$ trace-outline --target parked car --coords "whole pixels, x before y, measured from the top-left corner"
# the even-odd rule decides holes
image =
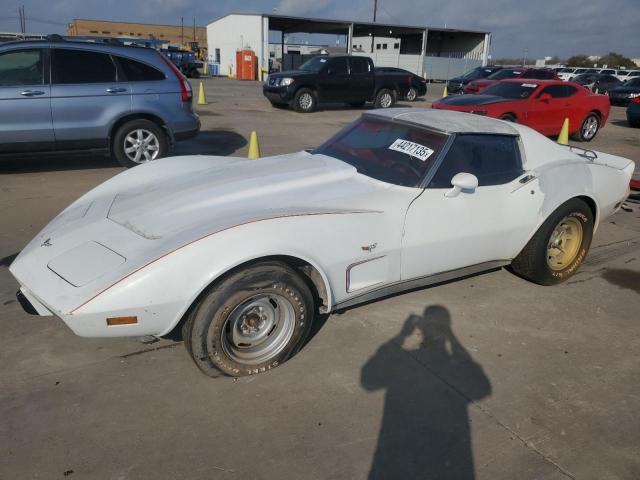
[[[640,76],[640,70],[617,70],[616,77],[623,82],[633,78],[636,77]]]
[[[585,87],[594,92],[605,94],[611,89],[621,85],[621,81],[615,76],[606,74],[584,73],[574,77],[572,81]]]
[[[565,119],[569,117],[569,133],[582,141],[590,141],[595,137],[599,129],[604,126],[609,115],[610,107],[608,98],[603,95],[596,95],[579,85],[558,80],[532,80],[519,78],[502,81],[485,90],[483,94],[458,97],[447,97],[433,104],[433,108],[466,112],[497,118],[526,125],[545,135],[558,135]]]
[[[557,79],[558,77],[554,71],[548,69],[538,68],[503,68],[485,79],[472,81],[464,89],[464,93],[469,94],[477,94],[502,80],[513,78],[530,79],[539,79],[543,80],[550,79]]]
[[[292,106],[296,111],[304,113],[313,112],[320,103],[345,103],[358,108],[368,102],[373,102],[377,108],[388,108],[394,105],[401,93],[398,89],[396,74],[376,73],[373,62],[370,57],[343,55],[317,56],[305,62],[296,70],[271,74],[263,85],[263,95],[275,106]]]
[[[4,154],[79,151],[99,151],[112,154],[122,165],[129,167],[165,156],[174,142],[196,136],[200,127],[199,117],[192,111],[192,90],[187,80],[174,65],[158,52],[150,48],[70,41],[58,39],[10,42],[0,45],[0,153]]]
[[[609,91],[609,97],[612,105],[625,105],[634,99],[640,97],[640,77],[628,80],[618,87],[614,88]]]
[[[484,67],[477,67],[458,77],[454,77],[447,82],[447,94],[462,94],[465,86],[472,81],[485,78],[503,68],[499,66],[486,66]]]
[[[197,59],[195,53],[189,51],[177,49],[161,49],[161,53],[165,55],[187,78],[200,78],[200,71],[203,67],[204,63]]]
[[[598,72],[598,73],[602,75],[611,75],[616,76],[617,73],[615,69],[603,69]]]
[[[570,67],[565,67],[560,69],[556,72],[560,80],[567,81],[572,80],[572,78],[576,75],[575,71],[579,69],[571,67]]]
[[[635,97],[627,106],[626,114],[628,122],[632,127],[640,127],[640,97]]]
[[[250,161],[240,158],[200,156],[171,158],[153,162],[117,175],[75,201],[36,236],[11,263],[10,270],[20,284],[18,299],[27,312],[58,316],[79,336],[98,337],[166,335],[180,324],[186,347],[198,367],[207,375],[250,376],[279,366],[302,347],[318,314],[324,314],[406,290],[510,264],[515,273],[542,286],[561,283],[573,275],[587,255],[594,231],[626,198],[635,163],[622,157],[558,145],[527,127],[468,114],[427,109],[408,108],[369,111],[314,150]]]
[[[391,78],[395,78],[395,90],[398,94],[399,98],[409,101],[414,101],[427,94],[427,81],[418,75],[403,69],[392,67],[376,67],[375,69],[376,75],[391,75]]]

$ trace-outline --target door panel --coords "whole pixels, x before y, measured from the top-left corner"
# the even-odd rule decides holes
[[[131,111],[131,96],[129,83],[117,81],[116,68],[110,56],[104,53],[67,49],[55,49],[53,57],[52,71],[51,104],[53,124],[57,149],[90,148],[107,148],[109,129],[114,120]]]
[[[319,76],[319,84],[321,96],[321,101],[328,102],[347,102],[351,100],[351,94],[349,88],[349,78],[347,57],[337,57],[339,58],[330,59]]]
[[[54,149],[54,138],[51,114],[50,86],[45,81],[43,74],[45,62],[45,50],[39,49],[22,49],[4,53],[0,55],[0,153],[6,153],[26,151],[44,151]]]
[[[457,197],[445,198],[446,189],[428,189],[412,204],[407,212],[403,245],[401,277],[405,280],[434,274],[496,260],[508,260],[514,257],[525,244],[536,221],[538,208],[543,196],[538,192],[532,195],[529,187],[520,185],[516,180],[506,185],[480,187],[473,193],[461,192]]]

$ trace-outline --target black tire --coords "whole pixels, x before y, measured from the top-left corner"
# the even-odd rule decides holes
[[[517,123],[517,121],[516,117],[512,114],[505,114],[500,117],[501,121],[502,120],[514,123]]]
[[[374,103],[375,108],[392,108],[396,101],[395,93],[391,90],[387,89],[381,89],[376,95]]]
[[[300,113],[308,113],[312,112],[316,109],[317,103],[317,99],[315,93],[310,89],[305,88],[301,88],[295,93],[293,104],[294,110]]]
[[[211,288],[201,299],[188,318],[183,327],[183,336],[187,350],[200,370],[208,376],[215,377],[221,374],[237,377],[260,373],[270,370],[283,363],[300,350],[310,332],[314,317],[314,305],[312,293],[302,278],[285,263],[270,261],[257,264],[235,272]],[[254,310],[261,307],[252,306],[262,297],[266,297],[273,307],[273,312],[280,315],[280,322],[256,327]],[[271,356],[246,360],[240,357],[252,354],[251,350],[276,341],[289,324],[289,333],[280,340],[281,346],[274,350]],[[246,321],[254,321],[255,335],[262,335],[262,341],[255,346],[248,343],[233,343],[234,331],[237,339],[244,334],[234,327],[248,327]],[[243,320],[253,314],[254,320]],[[260,332],[261,327],[267,329]]]
[[[366,101],[359,101],[357,102],[353,102],[349,103],[350,106],[354,108],[361,108],[364,106],[365,102]]]
[[[154,160],[165,157],[169,150],[169,143],[166,133],[163,128],[159,126],[155,123],[149,120],[143,119],[136,119],[127,122],[118,128],[113,137],[112,146],[112,153],[115,159],[123,166],[129,168],[145,162],[145,160],[137,162],[129,158],[125,151],[125,140],[129,134],[139,130],[150,132],[156,137],[157,141],[158,153],[153,159]]]
[[[584,260],[588,252],[592,240],[594,224],[593,212],[583,200],[575,198],[568,201],[556,209],[541,226],[517,257],[512,262],[511,269],[518,275],[528,280],[541,285],[553,285],[563,282],[573,275]],[[564,266],[549,256],[549,246],[556,228],[563,224],[572,223],[576,226],[581,226],[582,234],[574,254],[570,260],[569,258]],[[556,268],[551,268],[550,263],[556,263]],[[564,248],[571,248],[571,244],[567,243]]]
[[[405,100],[409,101],[410,102],[415,102],[418,98],[418,93],[416,89],[412,87],[406,92],[405,96]]]
[[[594,139],[598,132],[600,127],[600,117],[595,112],[591,112],[586,116],[581,125],[579,130],[573,137],[578,140],[582,142],[589,142]],[[589,122],[596,122],[591,124],[595,126],[595,131],[591,131],[585,132],[586,126]]]

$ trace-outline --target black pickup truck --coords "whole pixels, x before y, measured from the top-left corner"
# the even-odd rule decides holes
[[[360,107],[369,100],[378,108],[388,108],[393,106],[402,92],[398,92],[397,75],[376,72],[372,60],[368,57],[344,55],[316,56],[304,63],[296,70],[270,74],[263,86],[263,94],[275,106],[291,105],[297,112],[312,112],[319,103],[345,103],[355,107]]]

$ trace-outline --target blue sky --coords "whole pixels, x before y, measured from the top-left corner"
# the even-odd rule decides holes
[[[378,0],[378,21],[382,22],[466,28],[493,32],[492,54],[494,58],[508,56],[521,57],[526,47],[529,58],[541,58],[547,55],[600,54],[615,51],[638,59],[640,54],[640,0],[579,1],[571,0],[448,0],[444,1],[422,0]],[[88,18],[138,22],[179,24],[181,16],[188,25],[196,18],[197,24],[204,25],[215,18],[234,11],[251,12],[270,12],[331,18],[371,20],[373,0],[110,0],[3,0],[3,7],[0,13],[0,31],[18,31],[18,6],[25,5],[28,30],[37,33],[62,33],[67,22],[74,18]]]

